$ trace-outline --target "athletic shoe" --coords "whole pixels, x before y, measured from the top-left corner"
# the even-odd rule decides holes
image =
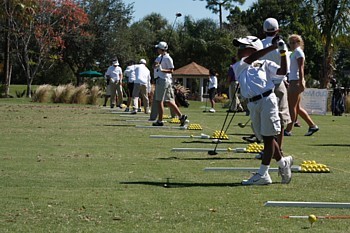
[[[186,116],[188,115],[182,115],[179,120],[180,120],[180,126],[184,126],[188,117]]]
[[[236,111],[230,109],[225,112],[232,113]]]
[[[284,136],[292,136],[292,133],[288,131],[284,130]]]
[[[118,109],[123,109],[123,106],[121,105],[117,106],[120,108]]]
[[[103,107],[106,107],[106,104],[104,104]]]
[[[261,141],[254,135],[252,135],[248,137],[242,137],[242,139],[250,143],[256,143],[254,142],[258,143],[261,143]]]
[[[314,127],[309,127],[309,128],[308,132],[303,136],[311,136],[312,135],[319,130],[319,128],[316,124]]]
[[[270,177],[269,173],[266,173],[263,177],[261,174],[257,173],[252,176],[252,177],[247,180],[243,180],[242,183],[242,185],[267,185],[272,183],[271,177]]]
[[[215,113],[216,112],[214,108],[212,108],[208,111],[211,113]]]
[[[130,111],[128,107],[125,109],[125,112],[129,112]]]
[[[112,104],[111,103],[110,108],[114,108],[114,106],[116,105]]]
[[[157,121],[153,123],[152,126],[162,126],[165,124],[161,121]]]
[[[137,112],[142,112],[142,109],[140,108],[138,108]]]
[[[138,113],[136,112],[138,111],[134,110],[130,112],[130,114],[134,114],[133,115]]]
[[[282,179],[281,183],[284,184],[289,184],[292,178],[292,174],[291,167],[293,164],[293,157],[291,156],[286,156],[285,158],[284,156],[285,162],[285,167],[281,168],[279,166],[279,175],[281,175]]]

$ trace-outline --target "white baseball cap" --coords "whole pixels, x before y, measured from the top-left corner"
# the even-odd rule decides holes
[[[274,18],[268,18],[264,21],[263,28],[265,32],[274,32],[278,30],[279,30],[279,26],[278,21]]]
[[[145,59],[140,59],[139,63],[142,64],[146,64],[147,63]]]
[[[236,47],[241,47],[243,46],[245,48],[253,48],[257,50],[259,50],[263,49],[263,45],[261,41],[258,37],[252,36],[246,36],[246,37],[234,39],[233,41],[233,45]]]
[[[162,41],[158,43],[155,47],[160,49],[163,50],[167,50],[168,48],[168,46],[166,42]]]
[[[113,65],[119,65],[119,64],[118,60],[114,60],[113,63]]]

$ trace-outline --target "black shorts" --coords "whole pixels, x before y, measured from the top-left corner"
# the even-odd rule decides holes
[[[216,90],[216,88],[212,88],[208,90],[209,98],[211,100],[213,100],[215,97],[217,88]]]
[[[134,86],[134,82],[130,83],[128,83],[127,86],[128,90],[127,91],[127,95],[128,97],[132,97],[133,90]]]

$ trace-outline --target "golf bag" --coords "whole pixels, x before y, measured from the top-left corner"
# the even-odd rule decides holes
[[[332,111],[332,115],[337,116],[341,116],[345,111],[345,96],[342,88],[337,87],[333,89],[333,92],[331,105]]]
[[[175,97],[175,101],[178,106],[182,106],[186,108],[188,108],[190,104],[189,103],[187,99],[187,94],[188,96],[189,91],[188,89],[178,84],[177,84],[173,86],[174,90]]]

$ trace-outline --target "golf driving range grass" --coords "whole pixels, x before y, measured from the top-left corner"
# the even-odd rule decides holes
[[[350,220],[330,220],[324,219],[316,221],[311,229],[307,219],[281,219],[286,215],[350,215],[350,209],[263,207],[265,201],[340,202],[350,202],[350,116],[334,117],[330,116],[311,116],[321,129],[311,137],[302,136],[307,132],[306,122],[300,120],[303,128],[294,128],[292,137],[286,138],[283,150],[285,154],[295,156],[294,164],[299,165],[305,160],[314,160],[330,167],[331,173],[294,173],[291,184],[282,185],[276,172],[271,173],[273,185],[241,187],[240,182],[251,175],[246,172],[204,172],[205,167],[258,167],[261,161],[254,159],[255,154],[226,152],[220,152],[215,156],[210,156],[205,152],[171,152],[171,148],[180,147],[215,148],[209,139],[150,138],[149,135],[198,135],[202,133],[212,135],[215,130],[220,130],[226,115],[226,109],[221,109],[218,103],[217,113],[203,113],[203,103],[192,101],[189,109],[182,108],[183,112],[189,115],[190,122],[202,125],[203,131],[164,129],[137,128],[132,125],[151,125],[147,122],[126,122],[127,118],[97,106],[54,104],[37,104],[25,99],[0,99],[0,125],[1,129],[0,148],[0,207],[0,232],[192,232],[348,232],[350,228]],[[229,139],[221,144],[217,148],[241,148],[249,145],[240,138],[251,133],[250,124],[243,129],[236,125],[241,122],[246,123],[247,117],[242,113],[237,113],[227,132]],[[145,114],[137,114],[135,118],[144,119]],[[273,160],[272,167],[277,167]]]

